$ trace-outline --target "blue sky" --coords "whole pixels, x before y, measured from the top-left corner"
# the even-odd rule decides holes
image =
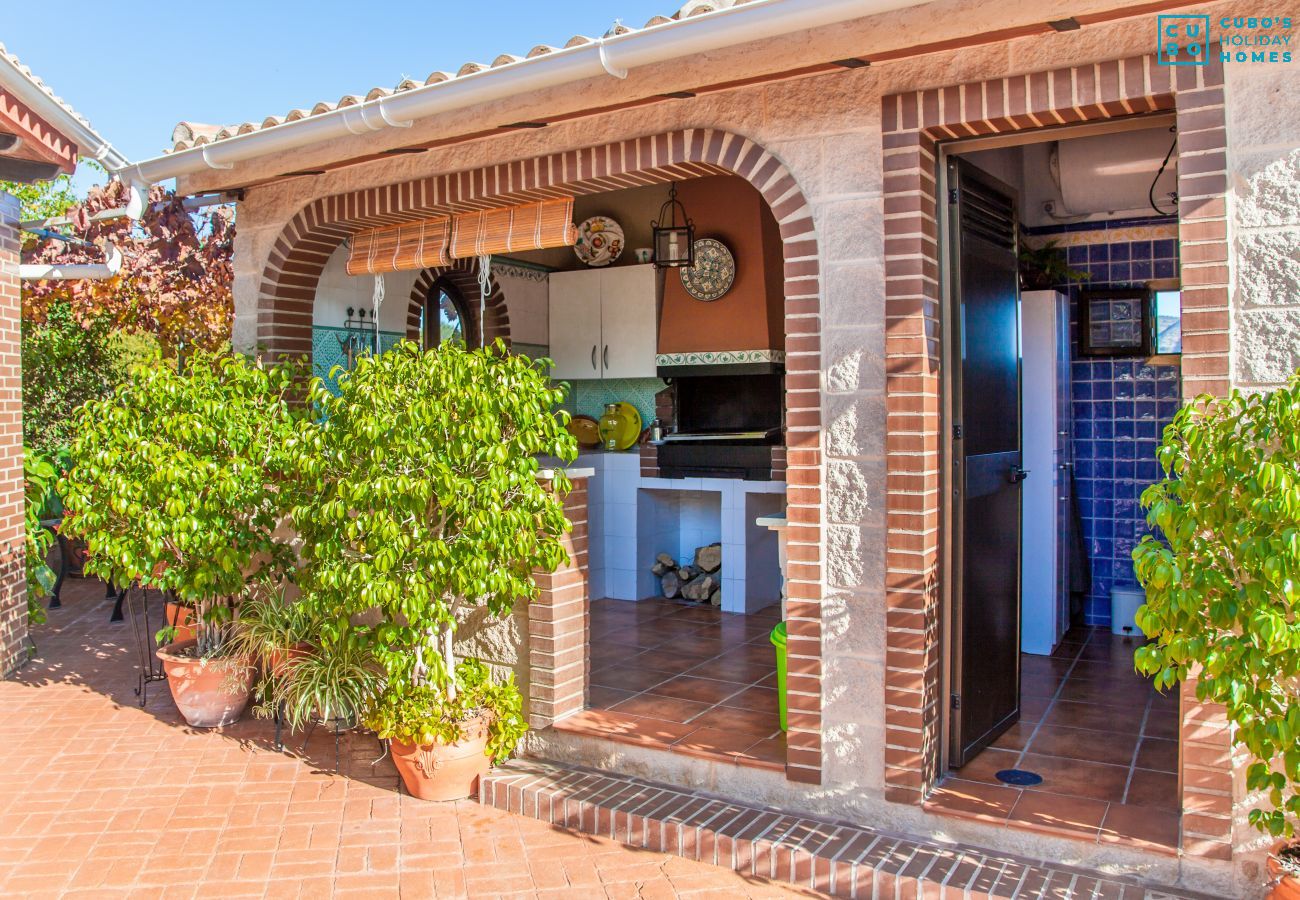
[[[0,26],[0,40],[133,161],[154,156],[167,149],[172,128],[180,120],[225,124],[253,120],[382,85],[393,86],[406,76],[422,81],[433,70],[454,71],[467,61],[487,63],[502,52],[522,55],[540,42],[560,46],[573,34],[600,35],[618,19],[636,28],[656,14],[670,15],[681,4],[672,0],[578,0],[531,2],[522,0],[343,3],[336,0],[222,0],[214,4],[122,1],[107,5],[82,0],[23,5],[26,10],[48,10],[48,17],[27,13]]]

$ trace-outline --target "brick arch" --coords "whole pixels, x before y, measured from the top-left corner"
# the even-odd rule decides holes
[[[1161,65],[1150,55],[890,95],[882,100],[886,274],[887,458],[885,778],[888,799],[921,804],[940,778],[942,723],[941,553],[944,506],[941,499],[942,409],[941,296],[937,180],[942,141],[1173,110],[1177,119],[1180,258],[1184,331],[1182,365],[1183,396],[1226,393],[1229,387],[1228,299],[1225,144],[1223,70],[1217,45],[1211,45],[1208,66],[1174,67]],[[1183,810],[1208,812],[1183,818],[1183,849],[1189,853],[1227,858],[1231,856],[1231,815],[1232,773],[1221,761],[1229,758],[1228,729],[1220,711],[1197,706],[1192,688],[1184,683],[1181,751]]]
[[[448,266],[425,269],[419,275],[410,294],[406,332],[408,338],[418,341],[421,312],[431,289],[441,279],[455,286],[465,301],[466,311],[465,329],[470,346],[477,346],[480,291],[477,258],[456,259]],[[507,300],[498,281],[493,277],[489,281],[490,289],[484,305],[485,312],[483,333],[484,343],[489,344],[499,338],[510,344],[510,327]]]
[[[788,564],[787,568],[788,672],[789,703],[786,774],[792,780],[819,785],[822,772],[822,606],[824,564],[822,546],[823,482],[820,371],[820,283],[818,246],[810,205],[789,170],[773,153],[746,137],[716,129],[700,128],[669,132],[321,198],[309,203],[285,226],[267,261],[259,291],[257,339],[268,354],[310,354],[313,303],[320,272],[330,254],[347,236],[361,229],[425,217],[559,196],[580,196],[716,174],[741,176],[760,191],[778,223],[783,243],[785,284]]]

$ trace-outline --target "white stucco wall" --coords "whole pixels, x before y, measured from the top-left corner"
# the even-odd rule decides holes
[[[560,735],[533,738],[538,752],[785,807],[849,817],[880,828],[925,833],[1074,864],[1110,867],[1226,893],[1240,893],[1226,864],[1153,855],[1119,846],[1089,844],[933,815],[917,808],[883,800],[884,723],[884,263],[880,97],[894,92],[1148,53],[1154,49],[1155,17],[1144,16],[1118,23],[699,96],[354,166],[324,176],[294,179],[250,189],[241,205],[236,264],[236,341],[247,346],[255,339],[256,300],[265,262],[286,221],[315,197],[556,151],[690,127],[727,129],[760,142],[789,168],[811,205],[820,249],[825,479],[824,702],[825,784],[816,788],[790,783],[781,775]],[[1229,69],[1234,264],[1234,374],[1242,384],[1273,384],[1300,360],[1300,149],[1300,100],[1296,100],[1296,69]],[[639,79],[658,78],[663,90],[801,62],[810,36],[795,36],[744,50],[721,52],[673,67],[635,73],[629,82],[600,81],[561,96],[550,91],[467,112],[455,126],[463,131],[569,107],[613,103]],[[841,56],[864,54],[904,33],[920,41],[988,27],[988,4],[964,0],[925,7],[817,36]],[[997,27],[1051,19],[1109,5],[1049,3],[999,7]],[[402,140],[414,141],[445,123],[418,123]],[[305,166],[272,159],[263,167],[270,172]],[[1207,12],[1257,12],[1239,4],[1210,7]]]
[[[347,309],[365,310],[367,319],[372,315],[375,280],[372,275],[348,276],[345,267],[349,251],[341,245],[330,257],[321,274],[313,310],[313,326],[342,327],[347,317]],[[384,277],[384,299],[380,309],[380,330],[405,333],[411,293],[419,273],[412,271],[387,273]]]

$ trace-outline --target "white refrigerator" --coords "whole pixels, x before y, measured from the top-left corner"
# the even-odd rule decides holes
[[[1022,292],[1022,466],[1031,473],[1022,486],[1021,650],[1031,654],[1050,654],[1068,627],[1070,618],[1069,573],[1072,474],[1069,303],[1067,295],[1049,290]]]

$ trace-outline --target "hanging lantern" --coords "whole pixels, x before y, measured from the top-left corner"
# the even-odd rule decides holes
[[[654,263],[660,267],[692,267],[695,261],[694,246],[694,225],[687,215],[684,206],[677,198],[675,182],[670,187],[669,198],[661,208],[658,219],[652,223],[654,252]],[[682,223],[678,224],[678,210]]]

